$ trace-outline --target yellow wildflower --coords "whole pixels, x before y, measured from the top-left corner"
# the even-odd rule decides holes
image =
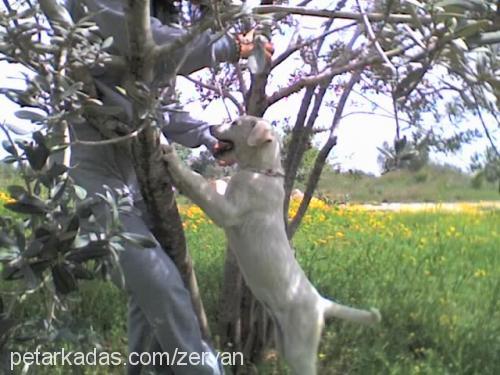
[[[14,203],[15,201],[9,194],[0,191],[0,201],[4,203]]]
[[[487,276],[487,272],[486,271],[482,269],[479,269],[475,271],[474,276],[478,278],[484,277]]]

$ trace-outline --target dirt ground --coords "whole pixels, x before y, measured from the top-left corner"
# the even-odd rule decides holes
[[[457,212],[469,210],[482,209],[488,210],[489,209],[500,209],[500,200],[498,201],[463,202],[447,203],[388,203],[374,204],[352,205],[348,206],[353,206],[368,210],[379,211],[391,211],[395,212],[400,211],[409,211],[413,212],[424,211],[457,211]]]

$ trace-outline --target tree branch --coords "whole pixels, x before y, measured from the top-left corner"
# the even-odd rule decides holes
[[[128,31],[130,51],[130,62],[129,66],[132,76],[137,80],[150,83],[153,78],[154,55],[155,49],[155,44],[152,37],[150,22],[150,8],[149,0],[127,0],[125,7],[125,11],[128,27]]]
[[[361,5],[359,0],[355,0],[360,10],[364,26],[366,31],[368,35],[369,40],[374,44],[376,50],[381,58],[387,65],[391,70],[394,75],[398,73],[395,67],[391,62],[385,53],[379,42],[377,37],[374,32],[367,14]],[[383,20],[386,22],[386,19]]]
[[[303,48],[310,45],[319,40],[323,39],[329,35],[347,29],[356,25],[358,23],[350,23],[350,24],[327,31],[321,35],[317,37],[310,39],[298,44],[291,47],[285,51],[283,53],[273,60],[272,65],[272,70],[283,62],[294,53]]]
[[[54,112],[59,112],[63,103],[61,103],[61,94],[63,90],[63,77],[67,74],[66,69],[68,54],[68,49],[71,46],[62,45],[55,55],[56,62],[54,67],[55,69],[54,85],[51,89],[51,105]],[[55,1],[49,0],[39,0],[41,10],[45,15],[56,35],[62,35],[58,28],[63,27],[68,29],[74,26],[71,16],[68,11],[60,4]],[[61,144],[66,144],[71,142],[68,122],[64,120],[54,125],[53,131]],[[71,162],[71,148],[68,147],[63,150],[62,164],[69,169]]]
[[[354,12],[335,11],[316,9],[310,9],[303,7],[282,6],[276,5],[270,6],[259,6],[253,8],[253,12],[256,14],[283,13],[288,14],[338,19],[344,19],[362,21],[362,15]],[[387,15],[383,13],[367,13],[368,19],[373,22],[377,22],[386,20],[391,23],[416,23],[416,21],[412,15],[406,14],[391,14]],[[429,24],[433,21],[431,16],[421,16],[417,20],[423,24]],[[457,17],[461,18],[465,18],[464,14],[446,13],[440,13],[440,15]]]
[[[304,125],[307,118],[308,111],[312,101],[315,89],[315,86],[308,86],[302,99],[301,103],[292,132],[292,137],[289,144],[288,151],[285,162],[285,178],[284,182],[285,194],[285,199],[284,214],[286,219],[288,208],[288,201],[287,197],[291,192],[295,178],[297,168],[300,163],[300,159],[297,154],[297,151],[301,150],[301,141],[304,130]]]
[[[476,110],[486,136],[488,139],[490,143],[492,148],[497,156],[498,157],[500,157],[500,153],[498,150],[486,124],[481,113],[481,109],[480,108],[478,99],[475,93],[473,88],[471,86],[471,92],[474,99],[474,103],[476,107]]]
[[[297,212],[287,229],[288,237],[291,239],[298,228],[306,212],[318,183],[327,158],[332,148],[336,145],[337,139],[335,135],[335,132],[342,117],[342,113],[352,90],[355,85],[359,80],[361,76],[361,70],[358,70],[352,74],[350,79],[344,90],[337,106],[330,130],[330,134],[328,139],[318,154],[312,171],[309,176],[304,195]]]
[[[208,17],[204,17],[206,18],[184,35],[176,39],[171,43],[160,46],[154,46],[154,52],[155,59],[159,60],[168,61],[172,54],[175,50],[184,48],[188,44],[191,42],[203,32],[207,30],[213,26],[213,21]],[[237,9],[228,11],[220,16],[220,22],[224,23],[230,20],[235,20],[242,15],[241,11]],[[221,32],[222,37],[223,32]]]
[[[75,145],[94,146],[99,146],[110,145],[120,143],[125,141],[130,140],[136,137],[145,129],[148,124],[144,122],[139,128],[135,130],[130,133],[125,135],[99,141],[87,141],[76,139],[67,145],[71,146]]]
[[[158,129],[152,126],[150,112],[155,100],[151,95],[144,96],[139,93],[139,97],[131,97],[133,110],[133,128],[138,129],[144,127],[143,131],[139,132],[133,140],[131,147],[135,171],[140,185],[140,189],[153,223],[152,232],[165,251],[177,267],[185,285],[189,290],[194,310],[198,318],[201,334],[206,341],[210,342],[210,333],[193,268],[192,260],[187,249],[183,228],[166,165],[159,161],[158,153],[160,142],[160,135]],[[125,10],[129,33],[129,42],[131,54],[129,64],[130,77],[133,81],[129,83],[132,92],[135,88],[135,82],[153,83],[156,52],[156,47],[153,40],[150,27],[149,0],[128,0]]]
[[[67,28],[72,26],[73,24],[72,18],[66,8],[56,1],[54,0],[39,0],[40,7],[42,11],[45,15],[51,24],[55,22],[62,26]]]
[[[314,76],[303,77],[294,84],[284,88],[276,92],[269,97],[268,102],[270,106],[286,97],[298,92],[303,88],[309,86],[317,85],[329,80],[334,76],[338,75],[359,69],[367,65],[371,65],[379,63],[383,61],[378,57],[370,57],[349,63],[349,64],[338,67],[330,67],[321,73]],[[402,47],[394,49],[385,53],[386,57],[394,57],[402,54],[409,49],[413,48],[416,45],[412,44],[411,46]]]
[[[395,120],[394,119],[394,115],[389,115],[367,111],[355,111],[347,113],[346,114],[342,116],[342,119],[355,115],[369,115],[382,117]],[[412,124],[412,122],[404,119],[399,119],[400,122],[403,122],[408,124]],[[325,131],[330,129],[326,129],[322,131]]]
[[[184,77],[196,85],[200,85],[199,86],[217,93],[223,97],[229,99],[237,108],[240,115],[244,114],[245,113],[245,109],[244,108],[236,98],[228,91],[221,88],[221,89],[213,85],[200,81],[188,76]]]

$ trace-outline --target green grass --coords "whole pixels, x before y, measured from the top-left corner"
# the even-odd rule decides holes
[[[365,327],[335,320],[327,322],[319,354],[319,374],[485,374],[500,374],[500,315],[498,303],[500,296],[500,211],[449,213],[386,213],[314,208],[293,241],[297,256],[305,271],[322,294],[333,297],[344,303],[359,307],[377,306],[383,314],[383,322],[377,327]],[[73,312],[72,325],[87,334],[90,327],[106,350],[126,353],[126,313],[124,296],[109,283],[95,281],[83,285],[80,301],[71,302]],[[205,306],[211,323],[215,322],[220,288],[225,247],[223,233],[205,220],[203,216],[195,213],[189,220],[187,233]],[[282,362],[271,361],[261,365],[261,374],[288,374]],[[87,368],[82,374],[120,374],[121,368]],[[59,368],[37,369],[36,374],[67,374],[69,369]],[[25,304],[17,316],[35,316],[34,304]],[[72,346],[73,350],[84,350],[83,342]]]
[[[360,374],[496,374],[500,372],[500,314],[497,306],[500,295],[499,212],[489,212],[482,216],[467,214],[371,214],[365,213],[331,220],[331,224],[310,226],[313,233],[307,231],[300,234],[296,241],[301,262],[309,265],[309,275],[322,292],[354,305],[379,307],[383,315],[381,327],[367,328],[332,321],[327,330],[321,351],[324,355],[321,374],[355,373]],[[334,240],[324,245],[314,245],[314,239],[333,229],[345,234],[341,239]],[[360,225],[359,229],[353,230],[353,223]]]
[[[452,168],[443,166],[429,165],[416,172],[411,172],[404,170],[391,172],[379,177],[375,177],[362,174],[350,174],[346,173],[338,174],[333,173],[330,168],[325,168],[319,184],[318,191],[335,201],[343,201],[347,199],[354,202],[424,202],[455,201],[500,200],[498,185],[484,181],[480,187],[473,188],[473,178]]]
[[[363,327],[339,321],[329,321],[325,329],[319,355],[319,374],[500,374],[500,316],[498,302],[500,298],[500,211],[449,213],[375,213],[313,208],[294,240],[297,257],[308,275],[322,293],[354,306],[364,307],[377,306],[383,314],[382,324],[376,327]],[[347,193],[354,202],[496,200],[500,197],[494,184],[484,184],[479,190],[471,187],[471,178],[448,168],[427,167],[415,174],[400,171],[387,174],[379,178],[355,175],[324,173],[320,183],[320,191],[332,199],[343,200]],[[72,313],[65,322],[77,336],[73,343],[63,338],[41,348],[46,351],[64,347],[68,350],[90,351],[97,342],[104,351],[126,353],[126,296],[110,283],[97,280],[81,284],[81,293],[71,296],[68,305]],[[225,248],[224,234],[204,219],[203,215],[196,213],[188,220],[187,236],[212,331],[216,331],[216,320]],[[122,367],[81,368],[50,367],[34,369],[34,374],[122,374]],[[40,293],[28,297],[16,311],[16,318],[23,320],[40,315],[39,307],[44,298]],[[261,374],[287,374],[286,367],[282,362],[270,361],[261,365]],[[11,172],[0,179],[0,191],[10,184],[21,182]],[[0,290],[12,290],[16,285],[0,281]],[[0,203],[0,217],[8,212]]]

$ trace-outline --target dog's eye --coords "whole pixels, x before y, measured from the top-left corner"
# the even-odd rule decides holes
[[[231,126],[236,126],[237,125],[237,121],[235,119],[231,124]]]

